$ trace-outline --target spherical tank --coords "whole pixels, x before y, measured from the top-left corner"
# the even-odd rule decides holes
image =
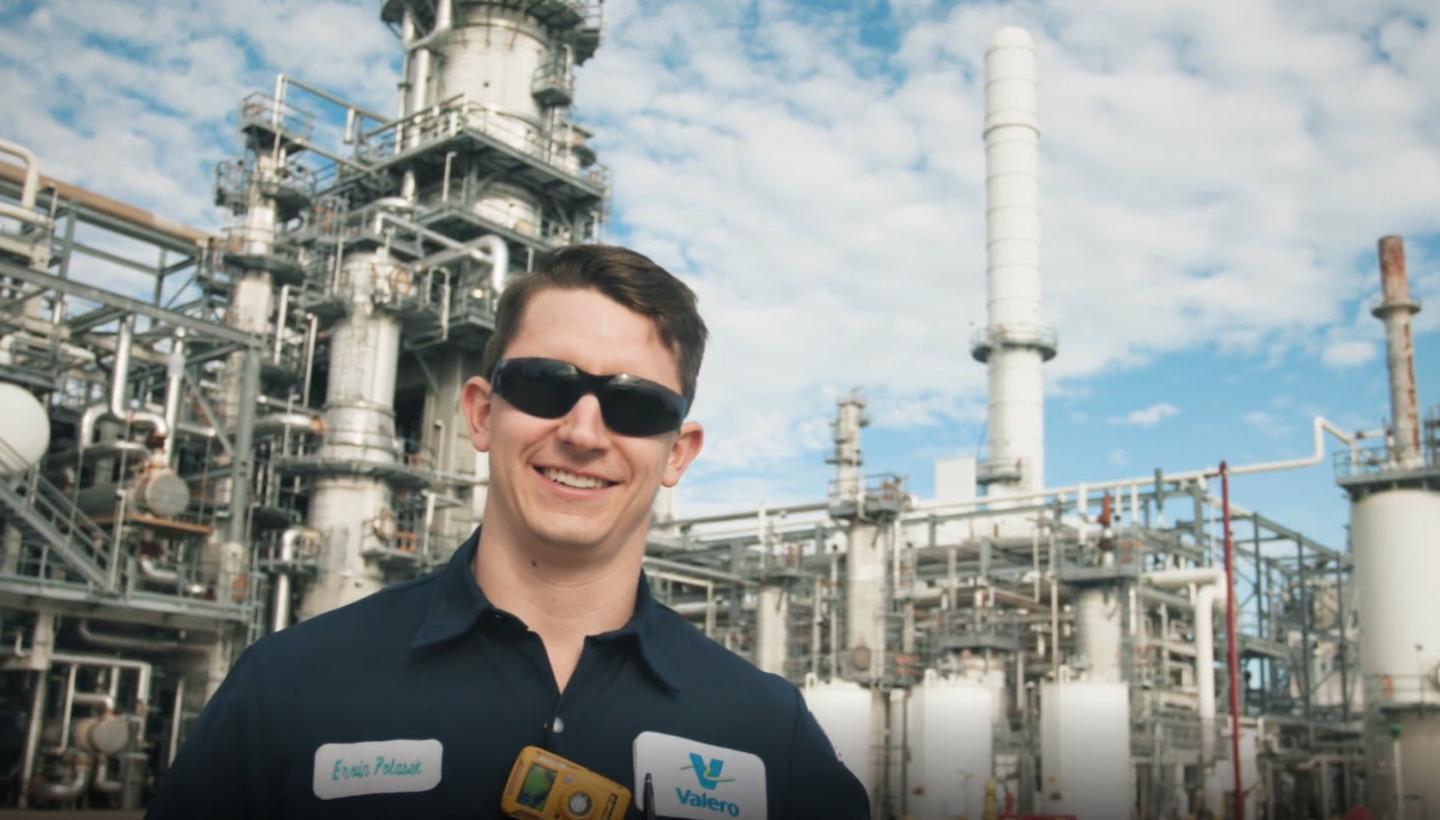
[[[22,472],[38,462],[48,448],[50,432],[48,417],[40,400],[22,387],[9,383],[0,382],[0,407],[5,409],[0,415],[0,479]]]
[[[1440,694],[1434,682],[1440,654],[1440,564],[1440,493],[1414,489],[1397,489],[1375,493],[1356,500],[1351,506],[1351,532],[1360,619],[1362,668],[1367,676],[1387,676],[1390,681],[1372,680],[1383,702],[1435,701]]]

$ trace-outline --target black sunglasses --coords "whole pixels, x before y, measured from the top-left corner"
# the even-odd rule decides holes
[[[685,397],[655,382],[626,374],[594,375],[563,361],[545,358],[517,358],[501,360],[497,364],[491,378],[492,391],[523,412],[540,418],[553,419],[563,417],[584,395],[593,393],[597,397],[605,424],[617,434],[629,436],[649,436],[678,430],[688,410],[688,402]]]

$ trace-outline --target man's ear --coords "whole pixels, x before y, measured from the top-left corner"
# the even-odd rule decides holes
[[[478,377],[472,377],[463,386],[461,401],[463,413],[467,422],[470,437],[473,446],[477,452],[488,452],[491,438],[492,398],[492,390],[488,380]]]
[[[675,487],[690,464],[702,449],[704,438],[703,427],[697,422],[686,422],[682,426],[671,446],[661,484],[666,487]]]

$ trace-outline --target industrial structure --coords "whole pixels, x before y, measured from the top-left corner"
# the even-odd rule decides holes
[[[380,13],[405,46],[398,116],[380,115],[286,76],[239,108],[244,155],[217,168],[215,198],[233,219],[215,236],[40,174],[40,159],[20,145],[0,144],[19,164],[0,164],[0,714],[17,730],[0,737],[0,806],[140,807],[237,653],[256,638],[440,564],[480,520],[486,465],[472,450],[458,406],[508,279],[550,248],[600,237],[609,179],[570,116],[574,70],[600,46],[599,4],[574,0],[385,0]],[[986,452],[936,464],[936,499],[913,499],[900,476],[864,472],[865,398],[849,394],[836,407],[832,486],[813,503],[683,520],[658,514],[645,564],[656,594],[717,641],[797,683],[881,817],[948,818],[1021,814],[1151,818],[1227,812],[1258,818],[1329,817],[1363,801],[1381,818],[1418,818],[1440,809],[1440,791],[1424,767],[1440,757],[1440,599],[1426,586],[1440,575],[1440,416],[1419,414],[1408,318],[1413,315],[1398,238],[1380,243],[1393,418],[1387,429],[1347,433],[1316,418],[1314,454],[1294,461],[1174,472],[1057,488],[1044,484],[1043,366],[1059,349],[1041,306],[1035,48],[1025,31],[1002,29],[986,56],[988,325],[973,339],[973,356],[988,367],[990,403]],[[1338,439],[1337,478],[1353,500],[1351,549],[1334,549],[1228,500],[1228,475],[1319,464],[1327,433]]]

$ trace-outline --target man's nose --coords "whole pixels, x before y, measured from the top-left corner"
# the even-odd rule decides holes
[[[606,431],[598,399],[594,394],[588,394],[581,397],[563,418],[558,433],[561,441],[574,448],[581,450],[593,450],[603,447]]]

